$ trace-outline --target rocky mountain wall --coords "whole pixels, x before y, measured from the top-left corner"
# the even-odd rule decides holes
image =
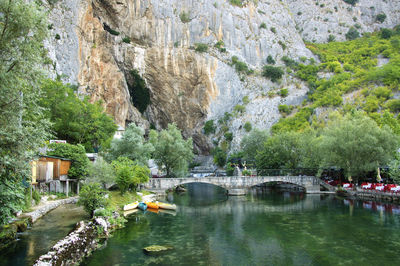
[[[186,137],[192,136],[199,152],[207,153],[211,147],[211,140],[202,134],[204,122],[211,119],[218,120],[226,112],[231,113],[235,106],[243,103],[243,97],[248,96],[250,100],[243,113],[234,115],[228,126],[234,135],[233,148],[237,147],[244,132],[243,123],[250,122],[254,127],[268,128],[280,118],[278,104],[300,104],[308,91],[307,86],[287,74],[280,83],[273,83],[259,75],[269,55],[281,65],[281,57],[285,55],[293,59],[314,57],[302,40],[325,42],[330,34],[342,41],[349,27],[358,22],[359,32],[372,31],[381,27],[393,27],[399,20],[400,0],[388,1],[371,1],[361,0],[354,7],[340,0],[328,1],[298,0],[253,0],[243,1],[243,7],[234,6],[227,0],[62,0],[49,7],[52,26],[51,32],[52,36],[47,44],[50,57],[53,61],[53,73],[64,74],[64,80],[73,84],[78,84],[80,93],[88,94],[93,101],[102,100],[108,112],[113,115],[117,123],[123,125],[134,121],[147,129],[151,124],[160,129],[173,121],[181,128]],[[131,70],[137,70],[146,83],[150,94],[150,103],[142,114],[133,104],[132,99],[138,96],[129,88],[132,83]],[[251,75],[239,74],[231,62],[231,56],[236,56],[256,73]],[[288,97],[268,97],[268,92],[288,88]],[[207,52],[195,51],[197,43],[207,44]],[[384,12],[386,16],[385,22],[376,22],[376,16]],[[223,41],[224,51],[213,46],[219,41]]]

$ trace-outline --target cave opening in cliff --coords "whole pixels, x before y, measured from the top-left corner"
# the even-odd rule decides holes
[[[128,88],[132,104],[142,113],[146,110],[147,107],[150,103],[150,92],[146,85],[145,81],[140,75],[136,69],[132,69],[134,70],[129,71],[129,76],[127,79]]]

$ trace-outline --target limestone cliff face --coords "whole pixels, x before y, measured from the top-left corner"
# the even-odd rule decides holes
[[[326,42],[329,35],[333,35],[337,41],[341,41],[345,40],[345,36],[350,26],[355,26],[361,32],[372,32],[384,28],[391,28],[399,24],[400,20],[400,0],[386,0],[382,1],[370,0],[359,0],[354,6],[346,3],[342,0],[331,1],[327,0],[316,1],[312,0],[287,0],[288,7],[293,15],[298,30],[304,39],[311,42]],[[379,14],[383,14],[387,17],[381,22],[376,19]]]
[[[90,95],[92,100],[102,100],[108,112],[114,116],[117,123],[135,122],[147,128],[151,124],[163,129],[168,123],[175,122],[183,131],[186,137],[192,136],[199,151],[206,152],[211,148],[210,141],[201,133],[205,120],[221,118],[225,112],[232,112],[235,105],[241,104],[244,96],[248,96],[250,100],[243,114],[235,116],[228,125],[234,134],[233,147],[237,146],[244,132],[242,125],[247,121],[252,123],[253,127],[268,128],[280,118],[277,108],[279,104],[300,104],[308,90],[306,86],[288,75],[283,78],[281,84],[274,84],[258,75],[269,54],[281,65],[280,58],[284,55],[294,58],[314,57],[303,43],[303,38],[310,41],[325,42],[331,33],[340,41],[350,26],[357,22],[361,31],[372,31],[380,27],[392,27],[399,21],[400,0],[382,2],[362,0],[354,7],[339,0],[329,1],[321,0],[317,6],[314,0],[272,0],[244,1],[244,7],[232,6],[228,0],[62,0],[50,9],[50,16],[53,24],[52,37],[47,44],[54,63],[54,72],[66,75],[65,81],[79,85],[80,92]],[[137,70],[145,81],[150,91],[150,104],[142,115],[133,105],[129,89],[130,73],[133,68]],[[237,73],[231,63],[231,56],[236,56],[255,71],[255,75],[248,76]],[[289,97],[267,97],[268,91],[288,87]],[[209,45],[208,51],[203,53],[197,52],[193,48],[197,42]],[[375,22],[376,15],[384,12],[387,17],[383,23]],[[222,52],[214,46],[217,41],[223,41],[226,52]],[[58,33],[61,38],[53,38]]]

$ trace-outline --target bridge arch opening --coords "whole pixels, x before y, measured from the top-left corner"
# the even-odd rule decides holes
[[[252,186],[249,192],[250,196],[256,198],[260,198],[264,201],[270,202],[272,204],[276,204],[278,203],[284,205],[288,205],[303,201],[306,197],[306,188],[303,186],[298,184],[286,182],[279,182],[273,181],[275,182],[268,182],[262,183]]]
[[[218,184],[210,183],[212,182],[194,181],[190,181],[188,182],[181,183],[177,185],[176,185],[172,188],[171,189],[176,191],[179,192],[179,188],[182,187],[189,187],[194,190],[194,186],[201,186],[205,188],[214,188],[217,190],[223,191],[227,191],[227,189]]]
[[[219,202],[226,201],[228,198],[227,190],[221,186],[210,183],[202,182],[186,182],[175,187],[180,187],[182,186],[185,190],[177,190],[174,188],[174,193],[167,193],[168,200],[174,200],[177,204],[182,205],[197,206],[212,205]]]
[[[251,188],[258,189],[281,191],[285,191],[302,192],[306,192],[306,188],[302,185],[296,183],[279,181],[267,181],[269,182],[265,182],[257,184],[251,187]]]

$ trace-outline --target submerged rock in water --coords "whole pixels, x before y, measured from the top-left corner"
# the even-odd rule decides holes
[[[186,188],[185,188],[182,186],[177,186],[175,190],[176,192],[181,193],[182,193],[187,191]]]
[[[152,245],[144,248],[143,249],[146,254],[153,255],[162,254],[162,253],[173,249],[174,248],[170,246]]]

